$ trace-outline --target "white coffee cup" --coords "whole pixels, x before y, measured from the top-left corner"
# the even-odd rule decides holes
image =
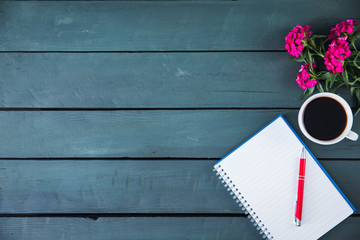
[[[334,144],[339,142],[345,138],[347,138],[355,142],[358,138],[358,134],[352,131],[351,130],[353,123],[353,116],[352,111],[350,107],[346,101],[341,97],[336,94],[325,92],[323,93],[319,93],[312,96],[307,99],[302,105],[299,112],[298,117],[298,122],[300,129],[305,136],[310,140],[316,143],[324,145],[329,145]],[[337,137],[333,139],[329,140],[320,140],[313,137],[307,132],[304,122],[304,112],[309,103],[315,99],[319,98],[322,97],[326,97],[331,98],[335,100],[339,103],[340,103],[343,108],[345,111],[347,118],[347,122],[345,128],[341,134]]]

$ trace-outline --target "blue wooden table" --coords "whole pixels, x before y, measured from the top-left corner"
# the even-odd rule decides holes
[[[300,64],[288,61],[288,55],[284,49],[284,36],[297,24],[310,25],[313,32],[326,35],[333,25],[349,18],[360,20],[360,2],[355,0],[340,1],[280,0],[239,1],[233,1],[51,1],[0,2],[0,200],[0,239],[235,239],[261,239],[242,210],[238,207],[212,172],[212,167],[215,162],[279,114],[283,114],[298,133],[297,116],[302,92],[294,82]],[[356,208],[360,209],[360,141],[353,142],[346,140],[332,146],[321,146],[306,141],[309,147]],[[325,235],[323,239],[360,239],[360,216],[358,211]],[[360,132],[359,115],[354,121],[354,131]],[[354,101],[344,93],[345,98],[354,106]]]

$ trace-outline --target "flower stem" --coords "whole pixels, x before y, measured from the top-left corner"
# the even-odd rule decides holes
[[[312,46],[312,42],[310,40],[310,44],[308,45],[310,49],[312,49],[315,53],[323,58],[324,58],[324,55],[320,52],[316,50],[316,47]]]

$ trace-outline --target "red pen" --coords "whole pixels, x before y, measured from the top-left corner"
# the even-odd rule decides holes
[[[306,158],[305,151],[305,147],[303,147],[300,160],[299,174],[298,181],[298,188],[296,205],[295,222],[296,226],[301,226],[302,215],[303,197],[304,190],[305,172]]]

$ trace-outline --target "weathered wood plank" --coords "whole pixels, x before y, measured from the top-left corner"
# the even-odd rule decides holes
[[[124,160],[120,161],[112,160],[72,160],[50,161],[22,160],[2,160],[0,166],[0,214],[43,213],[239,213],[243,212],[228,193],[211,169],[216,161],[192,160]],[[320,162],[356,208],[360,209],[360,174],[360,161],[324,161]]]
[[[270,107],[274,108],[285,107],[299,107],[303,101],[299,101],[303,91],[294,82],[300,64],[288,61],[287,53],[214,53],[120,53],[69,53],[65,54],[49,53],[26,54],[22,53],[8,53],[0,54],[0,69],[2,73],[0,80],[0,107],[32,107],[47,108],[63,107],[98,108],[159,108],[163,107],[178,108],[218,107],[222,108],[243,107]],[[351,99],[350,94],[346,91],[347,100]]]
[[[159,50],[284,50],[284,36],[297,24],[309,24],[313,31],[319,34],[327,34],[333,25],[350,17],[359,20],[358,13],[360,2],[355,0],[340,1],[336,0],[324,1],[283,0],[271,1],[261,1],[201,2],[79,2],[45,2],[41,1],[17,2],[1,2],[0,9],[0,49],[6,51],[40,51],[44,50],[65,51],[78,51]]]
[[[340,239],[344,239],[355,240],[359,239],[360,235],[360,228],[358,227],[360,224],[360,219],[358,218],[350,217],[343,222],[338,225],[333,229],[331,230],[321,238],[319,238],[325,240],[330,239],[328,240],[335,239],[333,240]]]
[[[22,158],[41,157],[128,157],[178,157],[201,158],[220,158],[240,144],[280,114],[283,114],[294,128],[302,137],[297,124],[297,110],[171,110],[120,110],[116,111],[0,111],[0,130],[2,134],[0,141],[0,157]],[[360,154],[359,141],[353,142],[346,139],[340,143],[329,146],[323,146],[307,142],[309,147],[318,158],[359,158]],[[354,132],[360,132],[360,120],[355,118]]]
[[[120,2],[125,1],[125,2],[130,0],[70,0],[73,1],[77,2],[92,1],[98,1],[102,2],[111,1],[118,1]],[[194,1],[202,1],[206,2],[217,1],[239,1],[237,0],[191,0]],[[134,2],[139,1],[147,1],[152,2],[161,1],[165,1],[163,0],[133,0]],[[185,1],[183,0],[165,0],[169,2],[176,1]],[[48,0],[35,0],[38,1],[50,1]],[[67,0],[55,0],[58,1],[69,1]],[[19,1],[17,0],[6,0],[9,1]]]
[[[214,217],[184,217],[178,218],[174,217],[140,218],[127,217],[119,218],[111,217],[113,218],[100,218],[95,221],[90,219],[74,218],[1,218],[0,225],[1,230],[0,237],[7,240],[36,239],[64,239],[75,240],[82,239],[87,240],[110,239],[156,239],[161,240],[176,239],[180,240],[187,239],[237,239],[252,240],[261,239],[259,234],[247,218],[243,217],[216,218]],[[351,226],[355,224],[351,221],[349,221]]]
[[[177,217],[137,218],[128,217],[120,218],[113,217],[111,218],[100,218],[95,221],[90,219],[74,218],[1,218],[0,225],[1,230],[0,237],[7,240],[50,239],[88,240],[109,239],[156,239],[160,240],[177,239],[206,239],[251,240],[262,239],[258,233],[247,218],[243,217],[224,217],[220,218],[212,217],[187,217],[175,218]],[[360,218],[350,217],[322,237],[321,239],[337,240],[340,239],[355,240],[359,239],[360,233],[359,227],[360,222]]]

